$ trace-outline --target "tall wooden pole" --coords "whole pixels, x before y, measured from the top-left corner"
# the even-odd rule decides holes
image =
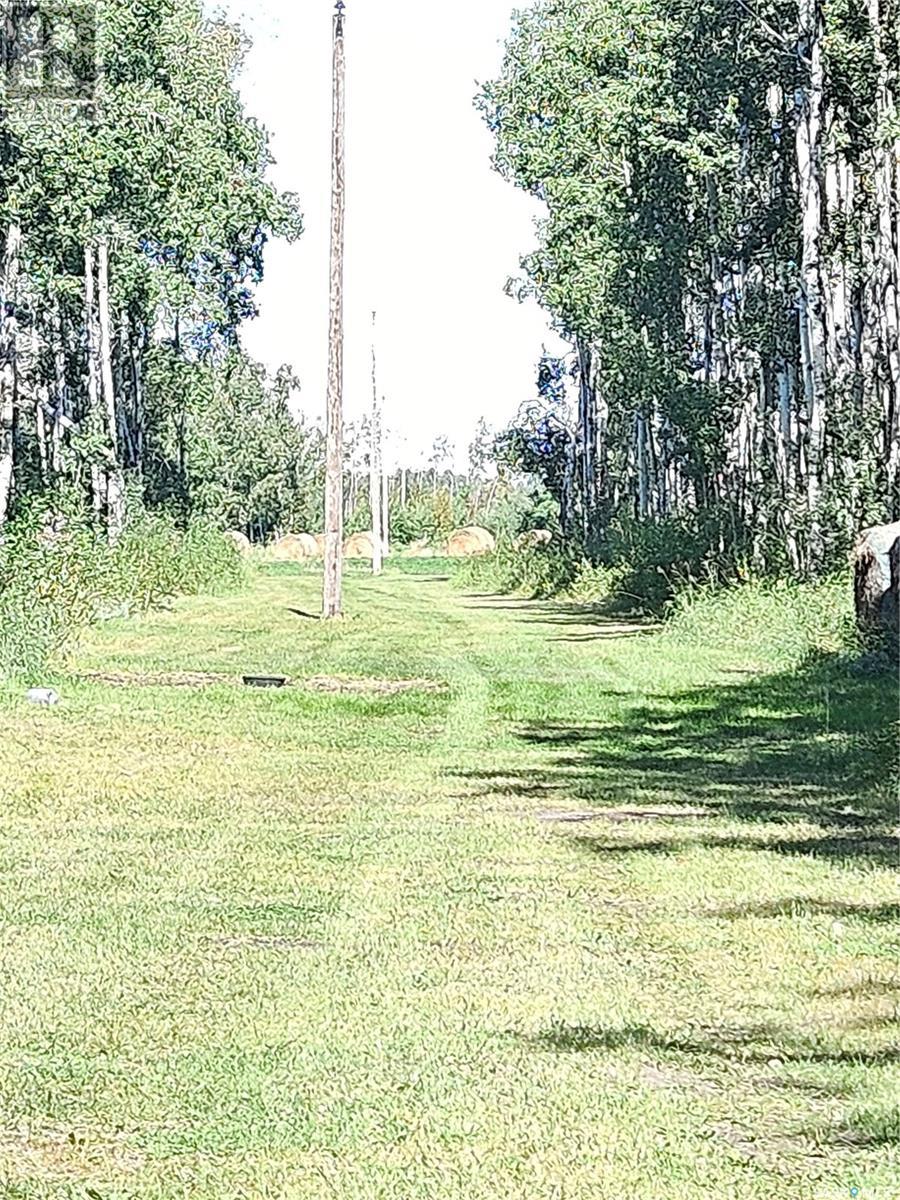
[[[326,537],[324,579],[323,615],[327,620],[342,616],[343,480],[343,279],[345,192],[344,140],[345,120],[345,83],[344,0],[337,0],[333,21],[333,123],[329,357],[327,403],[327,442],[325,504],[325,531]]]
[[[372,406],[370,418],[370,505],[372,521],[373,563],[373,574],[377,575],[381,573],[383,565],[382,476],[382,440],[381,417],[377,384],[375,333],[376,315],[373,311],[372,378]]]
[[[384,420],[385,398],[382,396],[379,417],[379,468],[381,476],[382,497],[381,508],[381,523],[382,551],[383,559],[387,559],[390,555],[390,478],[385,468],[384,449]]]

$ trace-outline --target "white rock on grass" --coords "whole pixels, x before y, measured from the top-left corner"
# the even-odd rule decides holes
[[[60,700],[59,694],[54,689],[48,688],[33,688],[28,691],[26,698],[29,702],[36,705],[46,706],[50,706],[58,704]]]

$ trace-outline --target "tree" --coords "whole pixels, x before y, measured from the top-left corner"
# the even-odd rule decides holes
[[[269,160],[265,132],[244,113],[234,82],[244,49],[240,34],[225,23],[205,20],[200,0],[99,0],[96,9],[97,71],[90,103],[79,102],[69,111],[53,103],[0,105],[0,230],[5,230],[4,276],[18,276],[23,304],[5,308],[0,341],[12,349],[25,338],[32,351],[15,366],[17,354],[5,354],[0,397],[5,429],[16,435],[0,439],[0,521],[27,488],[74,481],[92,494],[95,509],[115,539],[125,520],[126,473],[132,472],[152,497],[169,489],[170,459],[156,455],[147,431],[168,425],[168,414],[148,412],[147,365],[155,345],[168,344],[174,352],[163,360],[172,373],[172,386],[155,392],[175,408],[177,492],[187,506],[189,468],[185,438],[192,395],[182,384],[192,362],[225,354],[235,346],[239,322],[254,312],[251,286],[261,278],[263,248],[270,233],[297,237],[302,226],[294,199],[277,192],[264,178]],[[36,17],[61,20],[66,10],[51,4]],[[161,465],[166,478],[152,478]]]
[[[703,552],[721,562],[750,560],[760,569],[811,572],[843,559],[857,529],[898,513],[898,322],[898,175],[896,165],[899,61],[897,0],[873,0],[863,10],[845,0],[771,0],[751,8],[739,0],[678,0],[663,7],[632,0],[549,0],[517,15],[500,77],[484,87],[479,103],[496,140],[495,165],[508,179],[546,203],[537,248],[523,259],[524,278],[510,287],[538,298],[572,346],[579,401],[574,429],[573,501],[585,550],[602,556],[612,526],[688,521],[710,538]]]

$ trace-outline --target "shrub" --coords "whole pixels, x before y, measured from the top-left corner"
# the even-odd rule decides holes
[[[750,581],[733,587],[693,586],[683,589],[669,605],[669,633],[681,643],[726,650],[739,646],[749,657],[776,662],[788,669],[797,665],[814,653],[836,654],[856,648],[850,582],[844,576],[813,584],[779,580]]]
[[[171,596],[232,590],[242,581],[245,569],[238,553],[214,526],[204,521],[194,521],[183,533],[166,517],[143,513],[131,521],[118,544],[110,553],[111,584],[108,590],[110,601],[132,611],[142,611],[155,606]]]
[[[521,592],[533,598],[542,598],[562,594],[577,576],[578,565],[566,549],[557,545],[524,549],[518,549],[504,537],[494,553],[463,561],[458,569],[457,579],[464,587],[481,587],[500,592]]]
[[[241,582],[245,568],[236,550],[211,525],[193,525],[184,533],[170,519],[138,512],[115,547],[111,549],[78,498],[65,494],[55,497],[51,508],[46,502],[25,507],[5,531],[0,548],[0,676],[35,676],[78,630],[103,617],[146,610],[175,595],[234,588]]]

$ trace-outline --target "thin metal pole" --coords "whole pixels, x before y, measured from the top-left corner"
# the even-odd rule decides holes
[[[345,198],[345,84],[344,1],[337,0],[333,21],[333,125],[329,356],[327,402],[327,441],[325,507],[325,530],[326,538],[323,597],[323,616],[328,619],[342,616],[343,520],[343,277]]]

